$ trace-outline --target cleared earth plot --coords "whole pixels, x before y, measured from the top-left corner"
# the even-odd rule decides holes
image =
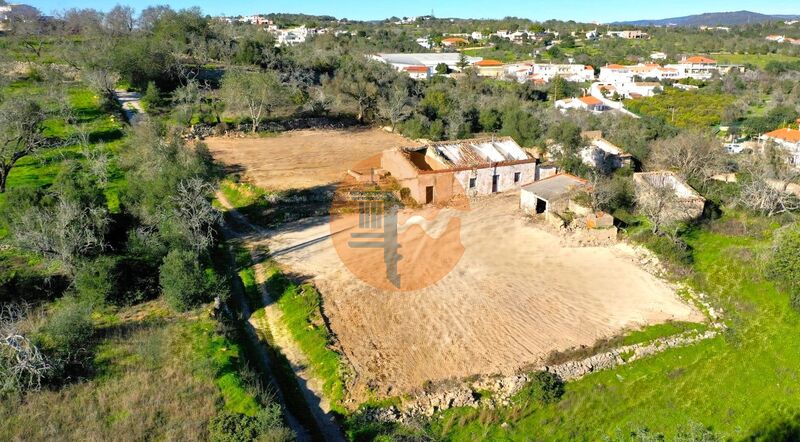
[[[207,138],[206,143],[216,159],[229,167],[244,169],[249,179],[256,185],[273,190],[307,188],[330,184],[338,181],[346,170],[361,161],[392,147],[415,145],[413,141],[377,128],[367,129],[323,130],[299,130],[262,138]]]
[[[509,373],[540,362],[552,351],[593,344],[598,338],[611,336],[625,329],[672,320],[701,321],[702,315],[681,301],[668,285],[639,268],[627,247],[595,248],[564,248],[557,237],[529,225],[517,210],[517,192],[488,198],[474,204],[471,211],[461,215],[461,238],[465,252],[453,270],[436,284],[421,290],[401,293],[378,290],[362,282],[346,269],[334,248],[327,221],[319,219],[287,224],[264,239],[277,260],[290,271],[313,279],[324,298],[324,310],[346,356],[356,372],[355,396],[366,387],[380,394],[392,395],[414,391],[429,381],[439,381],[479,374]],[[414,256],[415,251],[404,249],[403,256]]]

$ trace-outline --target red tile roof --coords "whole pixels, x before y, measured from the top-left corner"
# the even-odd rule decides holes
[[[494,67],[503,66],[503,64],[501,61],[489,59],[479,61],[475,63],[475,65],[481,67]]]
[[[600,100],[592,96],[586,96],[579,98],[579,100],[588,105],[601,105],[604,103]]]
[[[766,137],[774,138],[779,139],[790,142],[796,143],[800,142],[800,130],[786,128],[782,128],[765,134]]]
[[[627,67],[622,65],[616,64],[612,64],[605,66],[610,69],[623,69]]]
[[[686,59],[686,62],[690,63],[699,64],[717,64],[716,60],[700,56],[694,56]]]
[[[410,72],[427,73],[428,71],[428,67],[424,66],[408,66],[404,68],[405,71]]]

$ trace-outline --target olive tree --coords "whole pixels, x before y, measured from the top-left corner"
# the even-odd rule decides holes
[[[47,258],[60,262],[68,273],[72,272],[80,258],[85,255],[105,248],[104,236],[110,222],[107,209],[100,207],[85,206],[80,202],[61,195],[54,195],[55,202],[50,206],[35,205],[22,212],[14,218],[13,235],[14,241],[19,247],[39,254]]]
[[[238,115],[243,115],[249,118],[251,123],[251,131],[255,133],[262,118],[269,116],[277,107],[286,102],[287,88],[280,82],[276,73],[272,71],[260,72],[252,72],[239,69],[235,69],[226,73],[222,81],[220,95],[228,111]]]
[[[213,243],[215,231],[214,227],[221,219],[220,213],[211,204],[208,197],[214,190],[211,184],[199,178],[191,178],[179,183],[175,194],[172,199],[176,221],[183,231],[187,241],[198,255]]]
[[[355,106],[356,117],[359,122],[363,122],[367,115],[373,112],[380,96],[381,86],[387,85],[387,77],[382,70],[386,67],[376,62],[358,62],[350,60],[337,70],[336,74],[323,82],[324,87],[332,92],[342,104]]]
[[[0,193],[5,193],[9,173],[19,160],[34,153],[47,146],[48,142],[42,134],[44,122],[46,115],[40,105],[34,101],[26,98],[12,98],[7,100],[0,105]]]
[[[705,183],[720,170],[720,166],[726,155],[720,141],[708,133],[694,132],[683,132],[672,138],[658,140],[651,144],[650,156],[646,165],[649,170],[668,170],[673,171],[689,182]]]
[[[745,173],[740,174],[742,184],[736,202],[740,205],[769,217],[783,213],[800,210],[800,198],[791,192],[790,186],[800,184],[800,170],[790,164],[789,152],[774,143],[769,143],[765,146],[764,155],[753,155],[740,163],[740,170]]]
[[[398,82],[385,96],[381,96],[378,101],[378,111],[381,117],[389,121],[391,126],[393,132],[397,125],[408,117],[412,111],[411,103],[406,86]]]

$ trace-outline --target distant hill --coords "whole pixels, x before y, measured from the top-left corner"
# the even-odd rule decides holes
[[[742,10],[744,11],[707,13],[696,15],[663,19],[640,20],[623,22],[617,22],[612,24],[626,25],[647,26],[668,26],[666,25],[693,27],[696,26],[730,26],[747,24],[760,23],[771,21],[779,21],[798,18],[800,15],[768,15]]]

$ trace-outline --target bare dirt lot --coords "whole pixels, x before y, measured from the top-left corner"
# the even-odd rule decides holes
[[[205,141],[215,158],[227,166],[243,169],[247,177],[255,184],[265,188],[281,190],[310,188],[338,182],[348,168],[361,161],[386,149],[402,146],[412,146],[416,143],[399,135],[375,128],[352,128],[340,130],[299,130],[262,138],[226,138],[212,137]]]
[[[474,202],[472,210],[460,216],[464,253],[453,271],[432,286],[411,292],[388,292],[371,287],[353,276],[345,267],[334,249],[330,230],[325,218],[309,219],[286,225],[264,239],[277,260],[288,270],[312,278],[324,297],[324,310],[346,356],[356,373],[355,396],[367,386],[380,394],[395,395],[417,390],[427,383],[479,374],[510,374],[522,368],[541,363],[551,351],[592,344],[599,338],[612,336],[625,329],[672,320],[701,321],[702,315],[679,299],[668,285],[637,267],[629,247],[591,248],[562,248],[557,237],[531,226],[517,209],[519,195],[515,192]],[[416,251],[403,249],[403,255],[412,260]],[[435,230],[435,226],[427,226],[426,231]]]

